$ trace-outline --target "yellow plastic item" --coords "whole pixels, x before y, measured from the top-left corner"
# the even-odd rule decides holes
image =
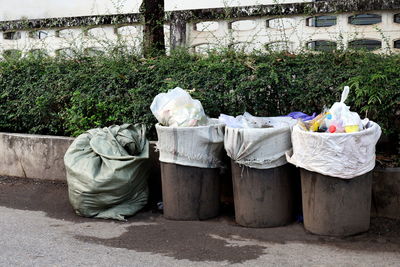
[[[315,121],[310,127],[310,131],[314,132],[318,131],[320,124],[320,122],[319,121]]]
[[[357,125],[352,125],[348,126],[345,126],[345,132],[348,133],[358,132],[359,130],[359,126]]]
[[[315,132],[317,132],[321,124],[325,118],[326,114],[325,112],[324,112],[320,114],[312,120],[310,122],[310,131]]]

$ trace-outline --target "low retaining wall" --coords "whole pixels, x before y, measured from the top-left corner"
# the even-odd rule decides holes
[[[63,158],[66,151],[74,139],[69,137],[6,133],[0,133],[0,176],[6,176],[52,180],[66,181],[65,168]],[[373,178],[372,215],[375,216],[400,219],[400,168],[393,168],[389,169],[375,169]],[[154,201],[161,201],[161,191],[160,166],[158,158],[158,152],[154,150],[155,142],[150,142],[150,158],[152,165],[151,175],[149,184],[152,197]]]
[[[0,133],[0,175],[7,176],[33,178],[51,180],[66,180],[65,169],[63,158],[66,151],[74,139],[69,137],[34,135],[26,134]]]
[[[394,219],[400,219],[400,168],[388,168],[384,169],[376,169],[374,172],[372,192],[372,215],[380,217],[386,217]]]
[[[44,135],[18,134],[14,133],[0,133],[0,175],[5,176],[42,179],[47,180],[53,180],[66,181],[66,175],[64,161],[64,155],[74,138],[68,137]],[[152,171],[156,176],[159,172],[158,153],[154,151],[155,142],[151,142],[150,156],[153,167]]]

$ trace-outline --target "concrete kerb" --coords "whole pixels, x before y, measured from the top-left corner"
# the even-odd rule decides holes
[[[4,133],[0,132],[0,175],[23,178],[31,178],[47,180],[66,181],[66,175],[64,161],[64,155],[69,146],[73,142],[74,138],[70,137],[43,135],[38,135],[14,133]],[[155,142],[151,142],[151,151],[150,155],[152,162],[157,165],[155,161],[158,160],[158,154],[154,150]]]

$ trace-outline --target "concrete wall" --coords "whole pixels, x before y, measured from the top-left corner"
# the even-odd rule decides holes
[[[400,49],[394,49],[394,41],[400,39],[400,23],[393,23],[393,16],[400,11],[375,11],[370,13],[377,14],[382,16],[382,23],[371,25],[353,25],[348,23],[348,17],[354,15],[351,13],[331,14],[337,18],[337,24],[330,27],[311,27],[306,25],[306,20],[311,16],[303,15],[295,15],[284,17],[278,17],[264,16],[252,18],[245,18],[234,20],[219,20],[203,22],[189,22],[187,25],[187,37],[186,44],[191,47],[196,52],[202,52],[201,48],[217,47],[221,44],[237,46],[238,49],[244,49],[246,53],[256,49],[263,49],[265,46],[272,45],[271,50],[279,50],[283,49],[291,51],[297,51],[306,48],[308,42],[320,40],[332,41],[336,43],[338,48],[347,48],[349,42],[353,40],[364,39],[382,40],[382,48],[375,52],[384,52],[390,49],[395,52]],[[269,20],[269,26],[266,25]]]
[[[373,182],[372,199],[372,210],[373,215],[380,217],[386,217],[396,219],[400,219],[400,168],[389,168],[385,169],[376,169],[374,172]]]
[[[63,161],[64,154],[74,139],[66,137],[20,134],[0,133],[0,175],[7,176],[32,178],[52,180],[65,180],[65,169]]]
[[[178,46],[188,47],[194,52],[201,53],[211,48],[233,47],[249,53],[255,49],[287,50],[295,52],[306,48],[308,42],[322,40],[335,42],[338,48],[346,48],[350,41],[360,39],[369,39],[381,41],[383,46],[375,52],[400,52],[399,48],[394,48],[394,42],[400,39],[400,23],[394,23],[393,18],[399,11],[375,11],[372,13],[382,15],[382,22],[374,25],[352,25],[348,23],[348,18],[352,13],[335,14],[338,23],[334,26],[321,28],[306,26],[306,21],[309,16],[301,15],[295,15],[284,17],[265,16],[220,20],[204,20],[184,21],[180,30],[171,33],[170,24],[165,24],[164,31],[166,38],[166,46],[170,47],[170,39],[180,39]],[[7,40],[0,31],[0,54],[5,51],[16,49],[26,54],[34,50],[42,50],[52,56],[61,51],[73,54],[71,50],[97,50],[104,51],[117,44],[122,44],[130,50],[140,53],[143,27],[138,23],[117,25],[100,25],[88,28],[79,27],[48,29],[40,29],[48,36],[42,39],[36,39],[29,35],[32,30],[22,30],[18,31],[21,37],[15,40]],[[173,36],[178,32],[181,36]],[[278,27],[271,27],[274,23]],[[271,24],[268,28],[267,21]]]

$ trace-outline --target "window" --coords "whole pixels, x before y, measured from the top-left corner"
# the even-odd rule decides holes
[[[89,56],[99,56],[104,55],[105,52],[100,48],[96,47],[90,47],[92,48],[87,48],[85,49],[85,53]]]
[[[115,46],[114,46],[111,52],[111,55],[123,55],[127,54],[132,51],[126,46],[124,45],[117,45]]]
[[[394,48],[399,49],[400,49],[400,40],[396,40],[395,42],[394,40]]]
[[[28,55],[34,58],[41,58],[47,56],[47,54],[45,50],[41,49],[33,49],[28,52]]]
[[[5,50],[3,53],[3,57],[6,59],[17,59],[21,57],[22,53],[20,50],[12,49],[8,50]]]
[[[287,29],[292,28],[296,26],[296,22],[294,19],[290,18],[277,18],[273,19],[267,20],[267,26],[268,28],[279,29]]]
[[[117,33],[122,36],[126,36],[137,35],[140,33],[140,29],[139,26],[122,26],[117,29]]]
[[[394,22],[396,23],[400,23],[400,12],[399,14],[395,14],[394,17]]]
[[[261,48],[259,45],[259,44],[252,42],[240,42],[232,44],[229,47],[234,50],[237,51],[245,53],[250,53],[254,51],[255,50],[260,50]]]
[[[349,42],[349,48],[354,49],[362,49],[370,51],[373,50],[380,49],[382,44],[381,45],[381,41],[365,39],[360,39],[362,40],[356,40]]]
[[[216,31],[219,27],[219,26],[218,22],[210,21],[203,21],[205,22],[200,22],[195,24],[195,30],[198,31],[205,32],[209,32]]]
[[[241,21],[236,21],[231,23],[230,26],[230,28],[236,31],[242,31],[251,30],[255,28],[256,28],[256,22],[253,20],[239,20]]]
[[[205,44],[201,44],[194,46],[194,52],[200,54],[209,54],[207,53],[211,52],[216,49],[217,46],[215,44],[209,43],[203,43]]]
[[[75,38],[81,33],[79,29],[61,29],[56,32],[56,36],[62,38]]]
[[[293,49],[293,43],[284,41],[278,41],[270,43],[265,45],[266,50],[271,51],[292,51]]]
[[[21,32],[6,32],[4,33],[3,34],[3,38],[7,40],[14,40],[21,39]]]
[[[317,41],[312,41],[307,43],[307,45],[308,49],[316,51],[331,51],[335,50],[337,46],[336,43],[336,42],[324,40],[315,40]]]
[[[382,17],[380,15],[376,14],[362,14],[358,15],[350,16],[348,19],[349,24],[358,25],[371,25],[379,23],[382,21]]]
[[[55,51],[56,55],[61,57],[70,58],[74,57],[75,56],[75,52],[70,48],[61,48],[63,49],[59,49]]]
[[[40,30],[38,31],[32,31],[29,33],[29,37],[35,39],[43,39],[47,38],[49,34],[45,31]]]
[[[95,27],[97,28],[92,28],[87,30],[87,36],[94,38],[106,38],[107,36],[107,29],[103,27]]]
[[[306,21],[306,25],[312,27],[328,27],[336,25],[337,21],[337,20],[336,16],[315,16],[317,17],[312,17],[307,19]]]

